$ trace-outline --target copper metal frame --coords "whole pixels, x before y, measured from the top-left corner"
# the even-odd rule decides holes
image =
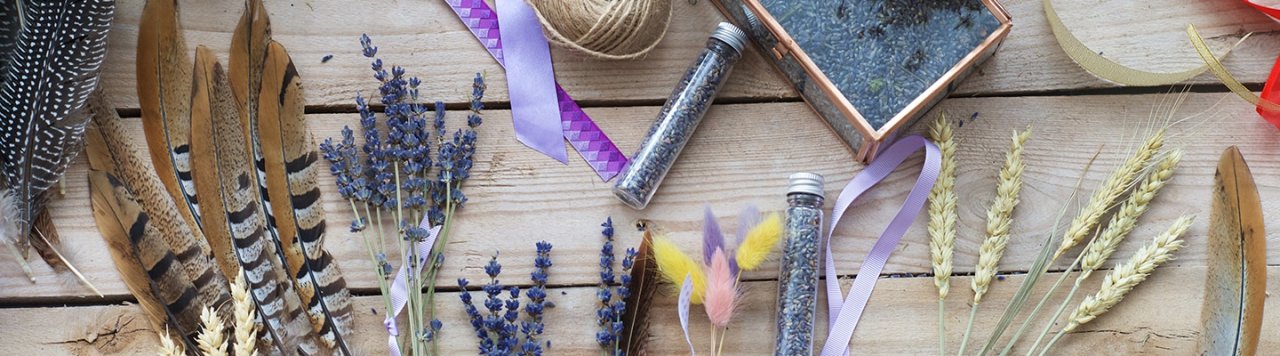
[[[797,44],[794,40],[766,10],[758,0],[739,0],[745,9],[777,39],[777,46],[766,48],[766,55],[772,55],[774,60],[779,60],[788,55],[800,63],[808,77],[812,80],[831,102],[835,104],[844,117],[864,138],[860,147],[852,147],[856,143],[848,142],[858,160],[867,161],[874,157],[880,146],[890,140],[898,129],[912,123],[953,90],[961,79],[992,54],[1011,30],[1011,18],[1006,10],[995,0],[981,0],[1001,24],[987,38],[932,84],[920,95],[878,130],[874,129]],[[734,18],[722,0],[715,0],[716,7],[728,17]],[[760,41],[752,41],[759,46],[764,46]],[[782,71],[776,62],[774,68]]]

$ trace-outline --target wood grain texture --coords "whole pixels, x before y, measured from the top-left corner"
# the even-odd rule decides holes
[[[620,227],[642,218],[655,220],[689,251],[696,251],[703,203],[721,211],[735,211],[751,203],[767,212],[784,210],[786,178],[792,172],[813,171],[827,176],[827,195],[833,198],[859,168],[823,124],[801,103],[715,105],[647,210],[637,212],[620,204],[577,156],[564,166],[526,149],[514,139],[507,111],[488,110],[480,130],[473,177],[465,188],[470,199],[451,237],[441,281],[451,281],[481,267],[496,248],[515,259],[532,258],[534,242],[548,239],[563,255],[594,256],[599,249],[595,228],[609,215]],[[1032,264],[1038,235],[1047,232],[1089,158],[1102,149],[1083,186],[1091,190],[1126,156],[1127,150],[1154,123],[1146,117],[1156,101],[1168,98],[1162,95],[950,99],[939,109],[966,121],[957,129],[959,226],[955,257],[956,273],[967,273],[976,260],[986,210],[1009,128],[1034,124],[1039,135],[1027,144],[1024,202],[1015,215],[1011,241],[1000,270],[1021,270]],[[1122,245],[1114,256],[1121,260],[1174,219],[1186,212],[1205,216],[1217,158],[1226,142],[1239,144],[1257,177],[1280,176],[1280,132],[1255,116],[1252,108],[1227,99],[1212,107],[1228,94],[1190,94],[1183,113],[1209,112],[1173,128],[1169,143],[1185,150],[1184,164],[1134,231],[1133,242]],[[69,256],[105,294],[124,295],[89,213],[83,164],[76,163],[67,179],[68,194],[51,205]],[[900,204],[915,176],[900,170],[858,202],[848,214],[833,244],[841,273],[853,273],[883,227],[870,222],[888,221],[896,210],[874,208]],[[375,291],[375,278],[358,234],[348,233],[349,209],[334,190],[331,176],[321,175],[324,208],[329,213],[326,246],[343,269],[351,289]],[[85,292],[74,284],[60,284],[51,272],[39,266],[35,285],[15,270],[0,270],[0,302],[83,296]],[[622,147],[635,147],[659,107],[589,108]],[[926,273],[931,270],[923,217],[907,233],[884,273]],[[587,285],[598,281],[594,257],[557,263],[559,283]],[[1200,219],[1188,234],[1188,245],[1172,266],[1204,266],[1206,219]],[[317,138],[338,136],[341,126],[357,124],[357,114],[309,115],[310,127]],[[1257,181],[1265,212],[1280,209],[1280,183],[1266,179]],[[771,278],[777,266],[771,262],[745,278]],[[621,245],[637,246],[640,235],[621,235]],[[510,265],[510,273],[529,273],[530,265]],[[131,120],[128,130],[140,136],[140,124]],[[453,124],[463,120],[461,111],[448,116]],[[1269,251],[1267,258],[1280,261],[1280,251]],[[722,225],[736,221],[736,216],[723,216]],[[13,263],[5,256],[0,256],[0,263]],[[1267,216],[1273,226],[1280,217]]]
[[[272,37],[287,46],[309,84],[306,101],[312,106],[351,105],[355,90],[371,90],[367,59],[359,55],[358,35],[367,31],[382,48],[379,54],[390,64],[401,64],[414,73],[432,78],[421,94],[451,103],[464,103],[469,99],[471,77],[476,71],[489,73],[487,100],[507,101],[506,84],[502,70],[440,0],[364,0],[356,11],[343,0],[313,0],[296,2],[266,2],[266,9],[273,16]],[[1182,31],[1187,23],[1195,23],[1216,53],[1221,51],[1247,32],[1258,32],[1223,62],[1244,83],[1262,83],[1280,47],[1280,34],[1274,22],[1240,2],[1211,0],[1181,1],[1169,4],[1151,2],[1056,0],[1055,5],[1065,22],[1089,47],[1123,64],[1151,71],[1176,71],[1196,65],[1199,58]],[[709,0],[695,3],[676,1],[669,32],[657,48],[640,60],[628,61],[602,61],[556,46],[552,50],[558,80],[573,97],[586,104],[664,101],[717,22],[724,20]],[[1114,87],[1079,70],[1054,43],[1038,0],[1004,0],[1014,20],[1014,29],[997,54],[962,84],[955,96],[965,96]],[[234,27],[243,7],[239,1],[181,1],[182,21],[188,43],[209,45],[225,60]],[[798,99],[797,95],[753,47],[739,64],[719,99],[736,101]],[[128,108],[137,108],[133,60],[128,56],[111,55],[103,70],[103,86],[116,104]],[[121,0],[109,43],[113,54],[134,52],[143,0]],[[1194,83],[1219,83],[1210,73],[1196,78]],[[333,60],[322,64],[321,57],[333,54]],[[342,26],[335,26],[332,19],[342,19]]]
[[[1161,268],[1113,311],[1064,338],[1056,348],[1061,355],[1193,355],[1199,322],[1194,316],[1178,317],[1170,310],[1196,310],[1203,280],[1204,267]],[[158,344],[156,333],[146,328],[139,308],[132,304],[81,307],[0,309],[0,319],[10,320],[0,340],[12,354],[65,355],[152,355]],[[931,312],[912,313],[908,310],[932,311],[936,305],[931,278],[896,278],[883,280],[869,302],[870,307],[852,341],[852,348],[862,355],[908,355],[936,353],[936,315]],[[594,338],[597,328],[593,322],[596,312],[595,287],[575,287],[555,289],[547,298],[557,306],[547,311],[544,339],[552,340],[551,355],[592,355],[600,352]],[[772,336],[775,287],[774,282],[746,282],[746,298],[726,338],[725,354],[739,355],[766,355],[772,353]],[[456,292],[441,292],[439,310],[445,317],[441,353],[466,356],[475,352],[476,343]],[[674,293],[665,293],[655,300],[650,354],[677,355],[687,352],[676,316]],[[380,354],[385,348],[381,312],[371,313],[382,305],[378,297],[357,297],[356,302],[356,329],[366,331],[352,335],[357,354]],[[974,330],[980,336],[993,325],[1004,305],[1000,303],[983,303]],[[705,350],[708,324],[700,309],[691,313],[691,335],[695,344]],[[990,296],[993,301],[1007,300],[1017,289],[1021,276],[1012,276],[994,284]],[[947,320],[949,347],[957,347],[966,317],[953,312]],[[1271,307],[1264,319],[1263,331],[1270,334],[1280,329],[1280,312]],[[947,310],[960,310],[966,306],[968,294],[949,297]],[[1262,338],[1260,350],[1280,349],[1280,339]],[[504,256],[505,265],[524,265],[529,260]],[[826,323],[818,323],[818,343],[822,341]],[[825,308],[819,307],[818,320],[825,320]],[[1086,287],[1095,289],[1099,279],[1095,277]],[[477,268],[468,277],[484,276]],[[568,260],[552,253],[557,263]],[[968,278],[959,277],[956,283],[968,283]],[[1274,295],[1267,297],[1274,304],[1280,297]],[[1013,349],[1020,355],[1026,345]],[[1280,272],[1280,267],[1271,267],[1271,273]],[[553,273],[552,283],[559,283]]]

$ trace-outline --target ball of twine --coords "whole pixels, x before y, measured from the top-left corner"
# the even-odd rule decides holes
[[[528,0],[537,13],[540,21],[552,41],[604,59],[632,59],[643,55],[655,47],[665,35],[671,16],[672,0]]]

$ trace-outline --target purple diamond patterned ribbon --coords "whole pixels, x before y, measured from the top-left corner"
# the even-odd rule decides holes
[[[607,181],[616,176],[627,162],[627,158],[608,137],[567,93],[557,82],[555,86],[560,110],[560,116],[563,135],[596,172],[602,180]],[[446,0],[455,13],[463,22],[499,64],[505,66],[497,13],[482,0]]]

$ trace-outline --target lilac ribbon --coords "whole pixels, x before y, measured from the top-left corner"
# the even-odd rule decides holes
[[[834,206],[833,216],[826,241],[825,266],[829,316],[829,333],[821,354],[825,356],[835,356],[848,355],[850,341],[879,276],[892,252],[923,207],[937,177],[941,164],[940,152],[933,143],[918,135],[912,135],[904,138],[891,146],[855,177],[842,191]],[[925,152],[925,161],[917,180],[902,206],[871,250],[857,273],[847,299],[842,298],[841,288],[838,279],[830,242],[835,230],[843,215],[857,198],[886,177],[908,157],[923,148]]]
[[[390,297],[393,310],[386,311],[386,317],[384,321],[384,326],[389,333],[388,340],[389,353],[393,356],[401,356],[400,349],[397,338],[399,334],[396,319],[406,306],[409,295],[408,279],[410,274],[416,276],[420,273],[427,259],[438,236],[441,226],[435,226],[430,228],[427,238],[414,244],[420,258],[411,272],[409,270],[410,263],[407,254],[390,287]],[[430,223],[425,215],[419,226],[426,228]]]
[[[683,330],[684,336],[689,347],[692,356],[696,355],[689,333],[689,312],[691,299],[693,288],[691,275],[687,274],[682,284],[679,296],[677,309],[680,322]]]
[[[499,30],[502,37],[507,39],[504,49],[507,69],[507,81],[514,127],[518,141],[563,163],[568,163],[559,122],[559,109],[557,105],[554,74],[548,42],[543,35],[543,30],[532,7],[523,0],[497,0],[497,10],[503,24]]]
[[[627,158],[608,137],[577,104],[560,85],[555,84],[556,101],[559,107],[561,133],[589,164],[602,180],[607,181],[616,176],[627,162]],[[451,8],[498,63],[505,66],[504,45],[497,15],[483,0],[446,0]],[[547,41],[541,37],[541,28],[536,32],[542,43]],[[515,95],[513,90],[512,98],[515,109]]]

